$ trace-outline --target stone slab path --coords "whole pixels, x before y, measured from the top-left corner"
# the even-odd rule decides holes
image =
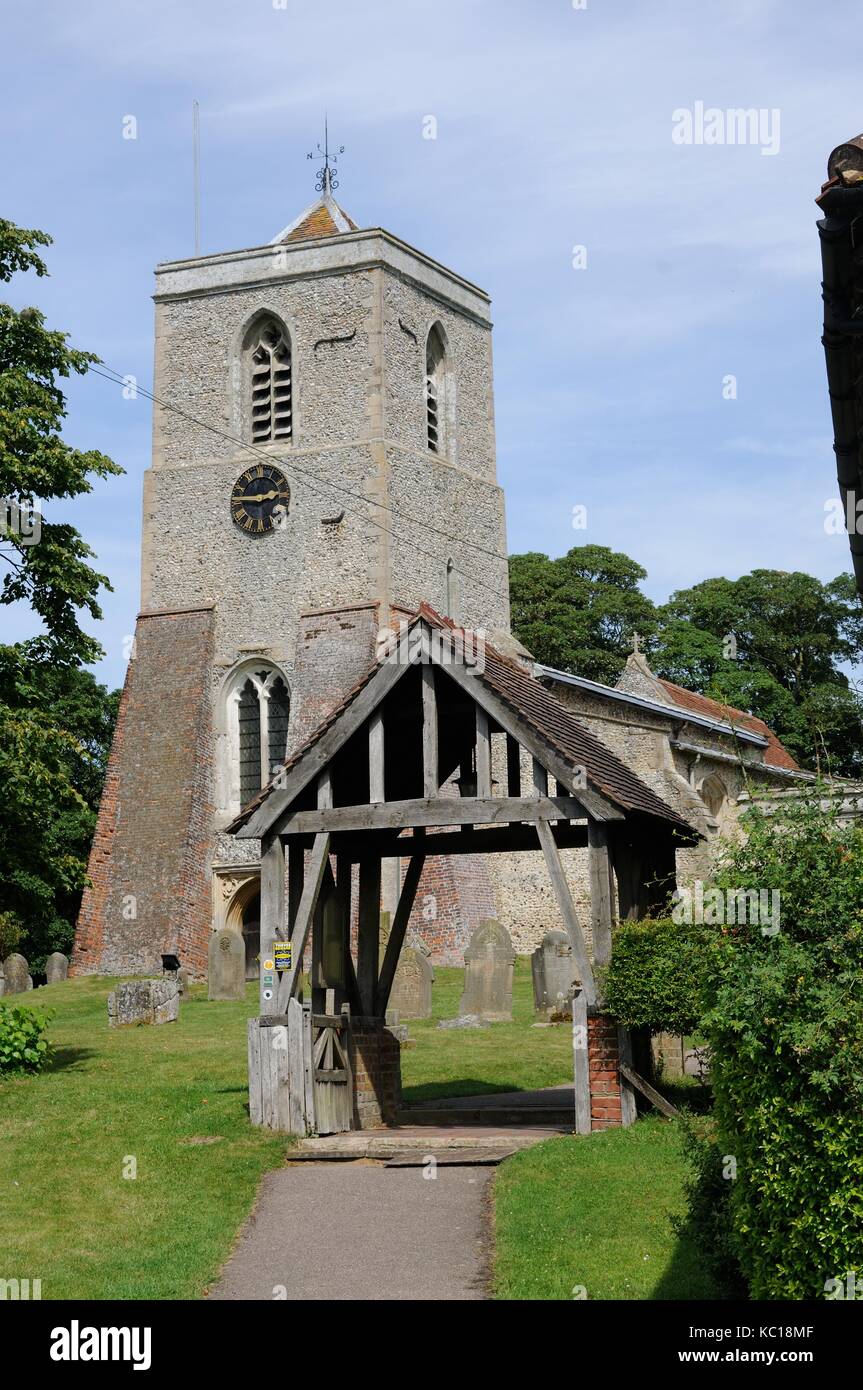
[[[209,1296],[213,1300],[272,1300],[280,1295],[292,1301],[482,1300],[486,1297],[488,1243],[487,1198],[493,1167],[439,1167],[435,1179],[425,1179],[421,1168],[390,1168],[363,1160],[343,1163],[303,1162],[266,1175],[259,1198],[235,1252]]]

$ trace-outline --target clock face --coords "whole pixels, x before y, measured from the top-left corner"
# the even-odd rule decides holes
[[[257,464],[252,466],[239,477],[232,490],[230,507],[232,519],[237,526],[249,535],[256,536],[266,534],[282,524],[287,514],[290,497],[289,485],[283,473],[275,467],[267,464]]]

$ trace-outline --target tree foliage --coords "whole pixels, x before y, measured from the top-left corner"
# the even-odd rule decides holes
[[[509,559],[513,632],[540,662],[612,685],[622,672],[635,632],[647,637],[654,629],[656,621],[654,606],[638,587],[647,575],[643,568],[627,556],[603,546],[585,544],[554,560],[537,551]]]
[[[0,303],[0,499],[3,505],[0,560],[6,569],[0,589],[0,604],[27,603],[39,623],[40,633],[29,641],[0,648],[0,908],[6,939],[18,933],[20,948],[36,970],[50,950],[69,950],[117,702],[82,666],[101,656],[100,644],[80,626],[82,617],[101,618],[98,591],[109,583],[87,563],[93,553],[74,527],[44,515],[49,503],[91,492],[93,479],[123,471],[100,450],[78,450],[61,437],[67,405],[59,381],[84,372],[99,359],[69,346],[66,334],[48,328],[39,310]],[[41,278],[48,270],[37,249],[51,243],[45,232],[21,229],[0,218],[0,280],[8,282],[15,272],[31,270]],[[39,536],[23,535],[13,522],[16,508],[26,508],[38,498],[43,511]]]
[[[715,577],[673,594],[667,604],[656,607],[641,590],[646,571],[629,557],[600,546],[582,546],[555,560],[537,552],[510,557],[510,580],[513,629],[539,662],[608,684],[616,683],[638,632],[656,675],[763,718],[803,766],[834,775],[863,776],[863,701],[846,673],[863,659],[863,612],[850,573],[824,584],[810,575],[759,569],[736,580]]]

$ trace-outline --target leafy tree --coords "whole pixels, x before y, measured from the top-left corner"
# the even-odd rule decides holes
[[[857,663],[863,655],[863,613],[850,575],[842,575],[827,585],[802,572],[756,570],[736,580],[714,578],[675,593],[659,613],[660,623],[650,660],[658,674],[764,718],[803,764],[846,775],[863,774],[863,707],[842,666]]]
[[[613,684],[622,672],[635,632],[647,638],[657,625],[654,605],[638,588],[647,571],[626,555],[598,545],[577,546],[556,560],[536,551],[510,558],[510,583],[513,631],[540,662],[601,682]]]
[[[30,641],[0,648],[0,908],[7,940],[20,931],[20,947],[37,969],[48,951],[69,948],[117,701],[81,667],[102,655],[98,642],[81,628],[81,615],[101,618],[97,592],[109,582],[87,563],[93,553],[74,527],[41,516],[39,529],[18,526],[16,518],[29,513],[36,498],[44,505],[91,491],[93,479],[123,471],[102,452],[72,448],[60,435],[67,405],[58,380],[86,372],[96,357],[69,347],[66,334],[48,329],[39,310],[0,305],[0,559],[9,568],[0,587],[0,604],[28,602],[42,630]],[[32,270],[41,278],[48,270],[36,248],[51,244],[45,232],[21,229],[0,218],[0,280],[9,281],[15,272]]]

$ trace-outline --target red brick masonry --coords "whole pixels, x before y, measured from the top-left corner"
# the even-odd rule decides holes
[[[588,1011],[588,1061],[591,1107],[591,1130],[597,1131],[622,1124],[621,1087],[619,1068],[620,1059],[617,1022],[606,1013]]]
[[[354,1127],[365,1129],[395,1122],[401,1103],[400,1045],[398,1039],[385,1027],[372,1020],[353,1019],[351,1027],[351,1063],[354,1080]]]
[[[71,974],[101,973],[139,975],[161,970],[161,953],[176,952],[195,976],[205,977],[212,908],[207,864],[210,851],[211,799],[211,721],[208,683],[212,660],[214,614],[211,608],[142,615],[137,624],[134,654],[128,668],[89,865],[90,886],[84,891],[71,962]]]

